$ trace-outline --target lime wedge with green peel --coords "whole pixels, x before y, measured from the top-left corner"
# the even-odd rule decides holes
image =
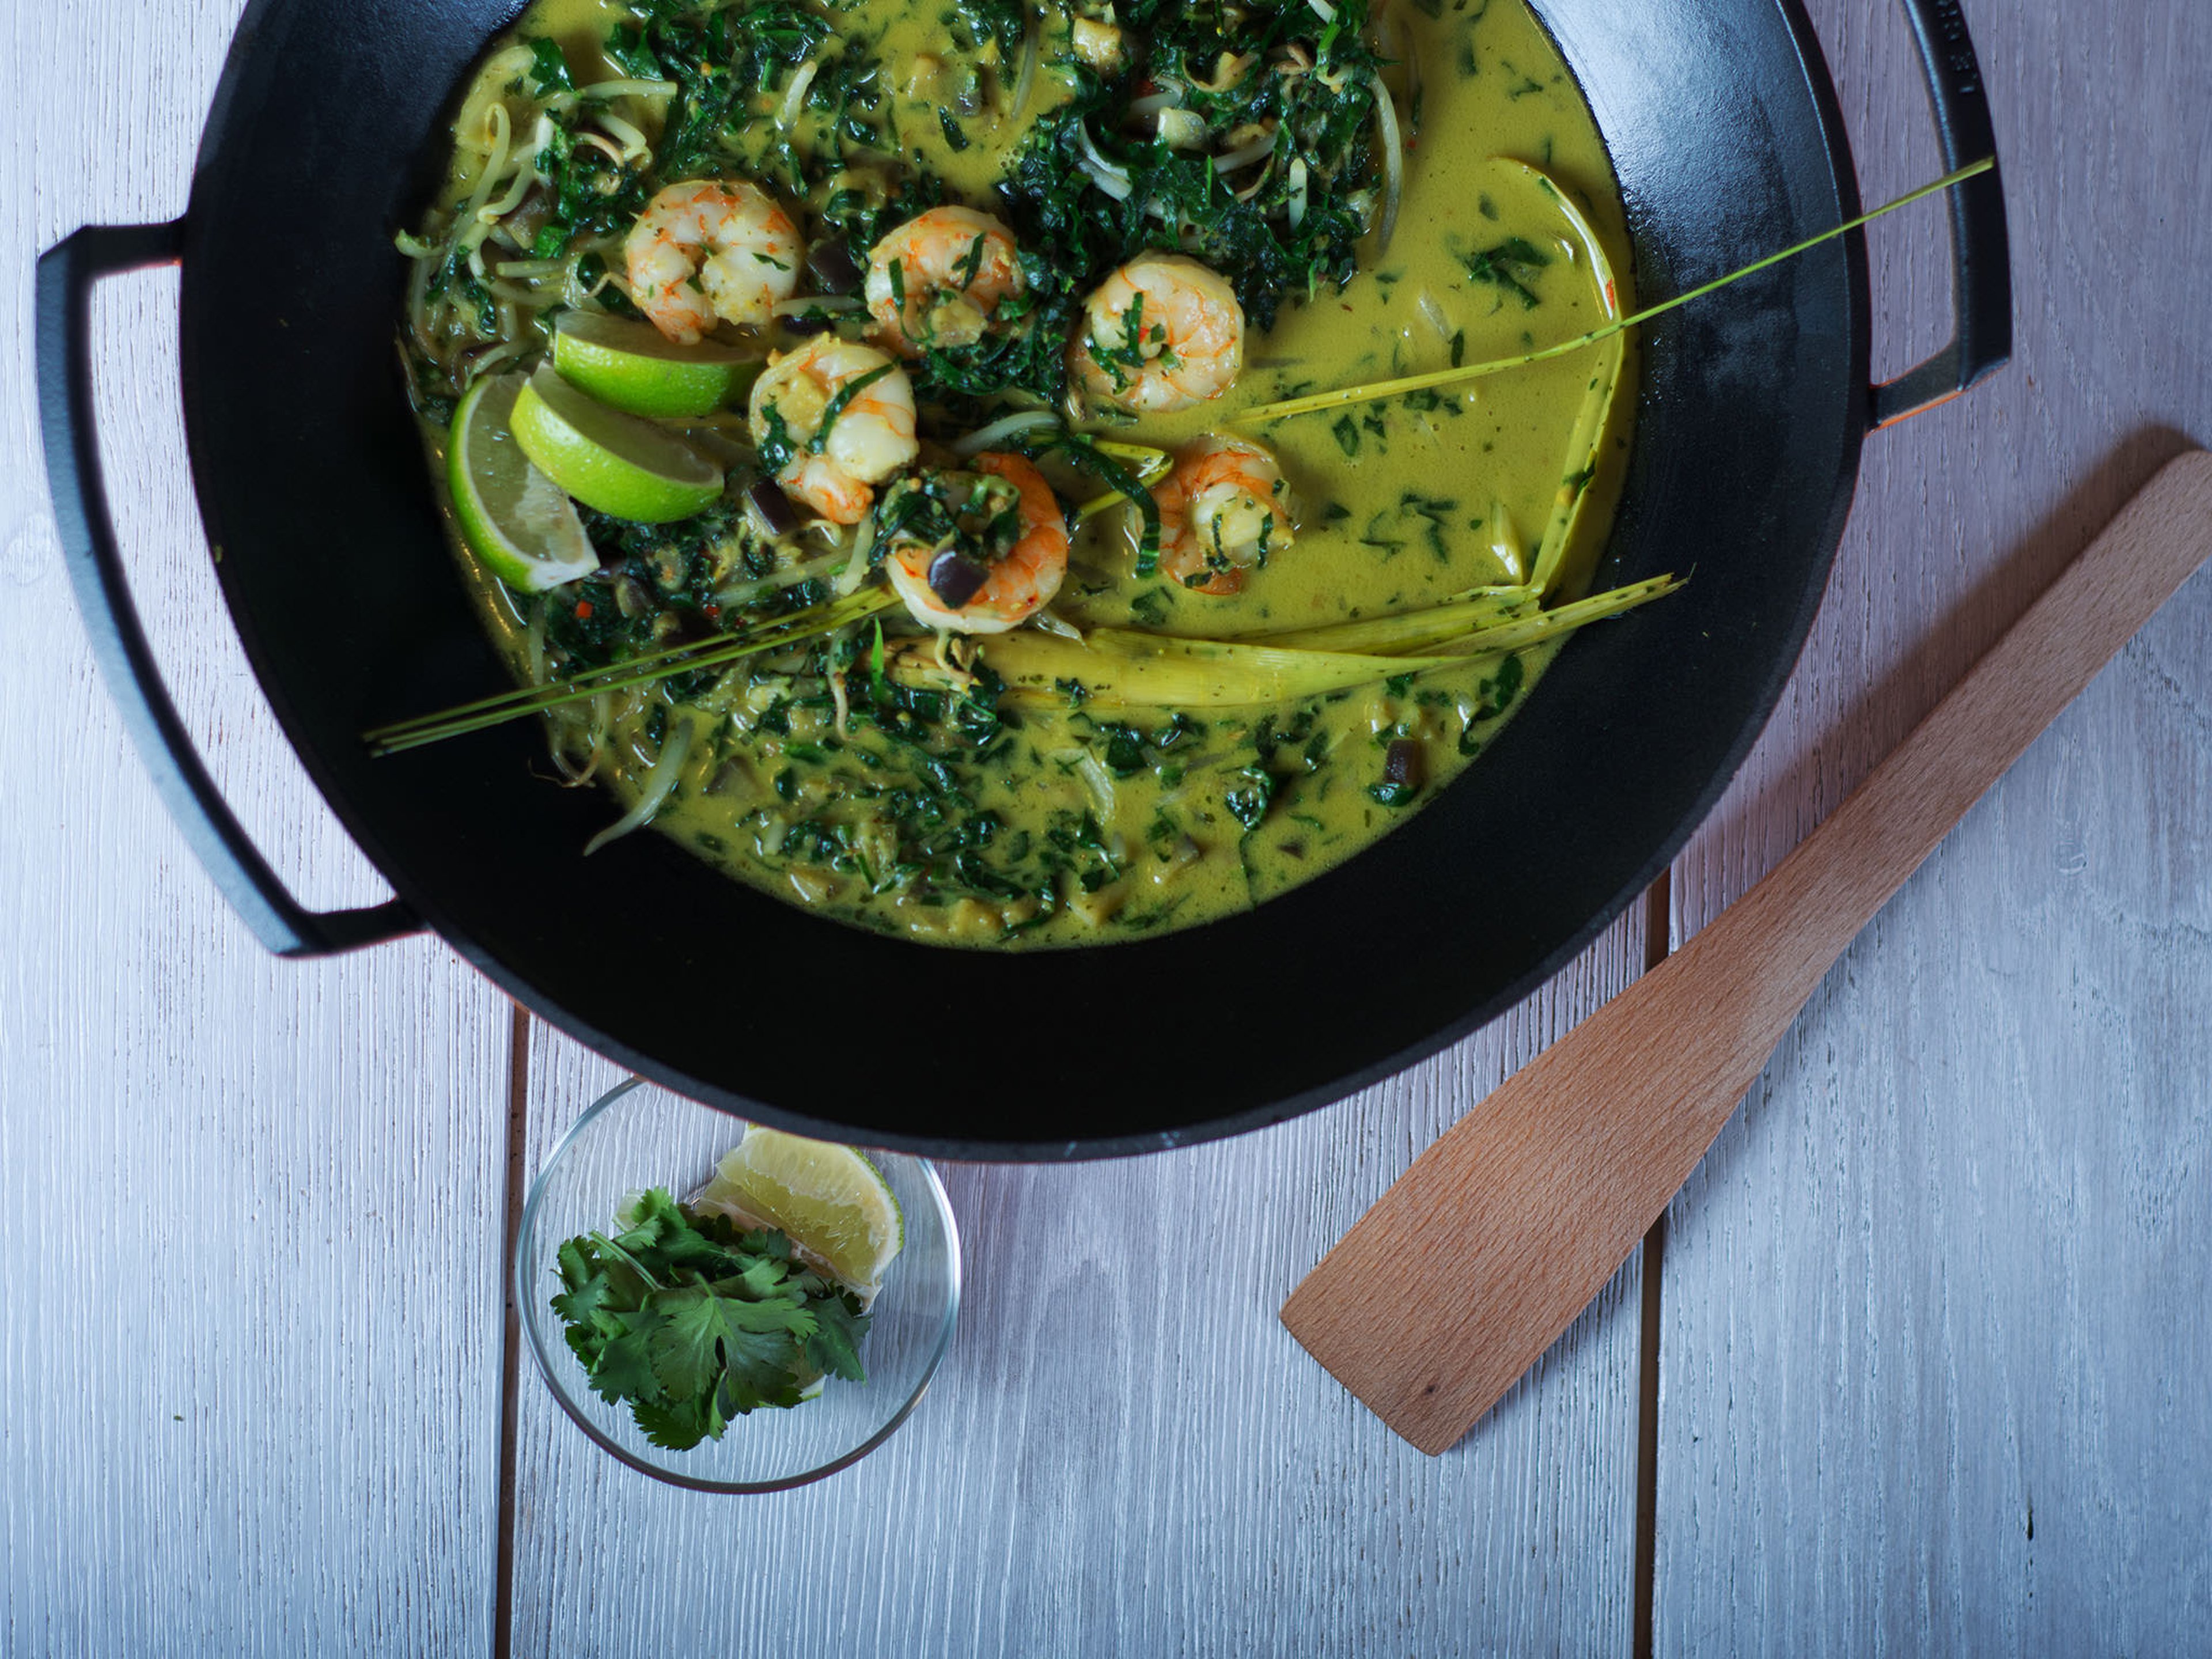
[[[613,408],[647,416],[681,417],[704,415],[738,402],[763,366],[759,354],[707,343],[687,347],[668,341],[654,326],[599,313],[573,310],[562,313],[556,323],[552,361],[556,372],[569,383]]]
[[[451,424],[447,453],[448,483],[457,520],[468,547],[508,586],[525,592],[541,592],[597,570],[600,562],[567,494],[527,459],[512,431],[512,415],[528,380],[519,373],[479,380],[461,401]]]
[[[568,384],[550,366],[540,366],[514,401],[513,429],[525,456],[570,495],[600,512],[635,522],[664,523],[690,517],[720,498],[724,472],[653,422],[611,408]]]
[[[903,1220],[897,1201],[872,1162],[851,1147],[820,1142],[759,1127],[749,1128],[741,1144],[721,1158],[714,1176],[689,1200],[693,1207],[717,1210],[744,1226],[776,1228],[789,1237],[798,1255],[865,1296],[872,1296],[903,1243]]]

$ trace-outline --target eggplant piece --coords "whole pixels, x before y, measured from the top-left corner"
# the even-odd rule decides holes
[[[927,571],[927,583],[932,592],[948,609],[957,610],[966,605],[981,589],[988,577],[988,571],[975,560],[960,552],[948,550],[936,556]]]
[[[860,289],[866,275],[846,238],[841,235],[830,238],[811,246],[805,262],[821,293],[836,296],[851,294]]]
[[[800,514],[787,495],[772,480],[762,478],[752,483],[745,492],[747,502],[762,525],[772,537],[781,538],[796,531],[802,521]]]
[[[1422,744],[1415,739],[1398,739],[1391,742],[1386,748],[1382,776],[1385,785],[1395,785],[1417,791],[1426,784],[1425,753]]]

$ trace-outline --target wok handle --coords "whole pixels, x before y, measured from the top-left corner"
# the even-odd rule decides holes
[[[169,813],[223,896],[266,948],[283,957],[307,957],[337,953],[421,931],[421,921],[398,898],[370,908],[323,913],[307,911],[290,896],[232,813],[195,750],[163,682],[134,605],[110,512],[97,441],[90,345],[90,295],[103,276],[180,260],[185,224],[169,224],[82,228],[45,253],[39,261],[35,318],[39,404],[53,509],[75,594],[103,679]]]
[[[2008,237],[2001,169],[1993,168],[1948,191],[1953,258],[1954,338],[1942,351],[1893,380],[1872,387],[1871,424],[1878,429],[1958,396],[2007,362],[2011,350],[2012,314]],[[1943,164],[1948,171],[1996,153],[1990,110],[1959,0],[1905,0],[1922,58]]]

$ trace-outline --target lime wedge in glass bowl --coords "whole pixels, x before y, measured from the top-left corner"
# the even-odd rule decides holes
[[[568,495],[526,458],[511,430],[513,412],[528,377],[513,374],[482,379],[465,394],[452,421],[447,453],[448,481],[455,514],[465,542],[484,565],[509,586],[526,592],[541,592],[596,571],[600,562]]]
[[[637,522],[663,524],[693,516],[721,497],[724,472],[675,435],[647,419],[608,407],[570,385],[549,365],[538,368],[515,400],[512,418],[514,435],[527,459],[576,500],[605,514]]]
[[[873,1297],[904,1243],[904,1219],[896,1198],[875,1164],[854,1148],[810,1139],[756,1125],[720,1161],[714,1176],[686,1200],[694,1207],[719,1209],[744,1227],[778,1229],[790,1238],[797,1253],[869,1299]]]
[[[572,310],[562,313],[555,324],[552,362],[562,379],[611,408],[646,416],[686,417],[702,416],[738,403],[762,368],[760,354],[709,343],[685,347],[667,340],[653,325],[593,312]]]

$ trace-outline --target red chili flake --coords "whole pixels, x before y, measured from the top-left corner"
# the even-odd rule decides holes
[[[574,607],[574,614],[578,620],[588,620],[593,613],[593,607],[588,600],[580,600]]]
[[[716,604],[709,603],[702,607],[702,613],[710,623],[718,623],[721,613],[721,608]]]

